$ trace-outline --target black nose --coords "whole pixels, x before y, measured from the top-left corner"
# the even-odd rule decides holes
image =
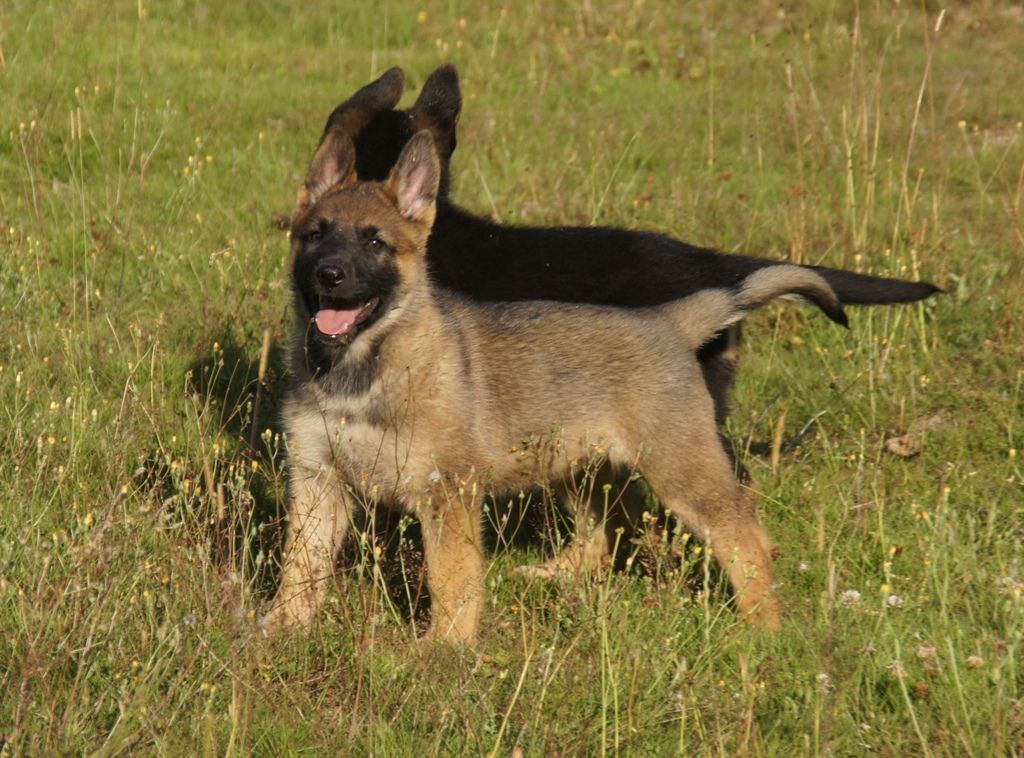
[[[316,268],[315,275],[318,282],[325,287],[332,288],[337,286],[346,278],[344,270],[340,266],[332,264],[321,264]]]

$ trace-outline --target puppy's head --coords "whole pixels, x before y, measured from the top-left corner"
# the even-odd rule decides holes
[[[414,134],[427,129],[432,135],[440,165],[439,197],[446,197],[450,186],[450,160],[456,146],[456,128],[461,109],[461,95],[458,74],[454,66],[447,64],[439,67],[428,77],[415,103],[407,110],[395,110],[404,89],[404,74],[400,68],[392,68],[376,80],[360,89],[332,112],[327,122],[323,139],[336,129],[351,137],[355,147],[356,170],[361,179],[379,181],[387,177],[405,145]]]
[[[423,130],[409,140],[384,182],[358,182],[356,150],[349,135],[340,129],[329,129],[317,150],[298,197],[291,230],[291,267],[297,316],[306,336],[306,345],[316,364],[329,364],[364,336],[382,335],[403,311],[411,294],[426,276],[426,242],[433,224],[441,170],[431,134]]]

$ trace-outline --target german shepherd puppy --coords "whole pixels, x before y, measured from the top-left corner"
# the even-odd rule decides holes
[[[442,65],[429,76],[411,109],[395,110],[404,90],[404,73],[394,67],[344,101],[330,114],[324,134],[339,130],[355,141],[357,175],[365,180],[385,180],[404,146],[414,133],[425,128],[432,134],[440,160],[440,176],[435,226],[428,241],[427,260],[433,281],[477,301],[549,300],[640,308],[682,298],[706,288],[732,286],[755,271],[782,263],[775,260],[723,253],[693,246],[659,234],[604,227],[539,228],[501,225],[469,213],[449,200],[450,161],[457,144],[456,130],[462,103],[458,75],[454,66]],[[808,267],[823,276],[844,304],[899,303],[924,299],[941,290],[929,283],[897,280],[820,267]],[[714,403],[717,423],[724,424],[729,394],[738,364],[738,324],[702,345],[697,358]],[[564,557],[538,569],[541,576],[562,565],[598,565],[607,551],[617,522],[593,532],[591,544],[577,543]],[[618,509],[634,496],[618,481]],[[603,506],[594,515],[599,522],[605,519]]]
[[[345,538],[355,508],[391,502],[420,518],[433,616],[427,636],[469,643],[475,638],[484,601],[481,498],[486,490],[513,491],[545,478],[562,479],[595,453],[617,468],[636,462],[665,506],[704,539],[729,576],[741,614],[756,625],[778,628],[781,608],[773,592],[768,538],[734,477],[732,464],[716,430],[714,406],[695,356],[700,347],[752,309],[776,297],[792,293],[810,299],[836,321],[846,323],[842,306],[827,283],[815,272],[795,266],[772,266],[755,271],[730,287],[703,291],[679,302],[638,310],[539,302],[479,305],[434,285],[428,273],[428,239],[435,224],[442,172],[431,133],[416,133],[383,183],[357,182],[358,155],[346,130],[331,128],[315,154],[293,216],[291,258],[296,326],[291,365],[295,380],[284,407],[290,466],[290,502],[281,586],[264,623],[267,630],[309,625],[322,602],[336,551]]]

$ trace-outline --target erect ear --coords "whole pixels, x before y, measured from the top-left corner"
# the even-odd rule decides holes
[[[401,68],[395,67],[385,72],[378,79],[363,87],[334,109],[328,119],[325,129],[325,134],[332,129],[339,129],[354,139],[370,122],[378,113],[394,108],[401,98],[404,88],[404,74]]]
[[[299,191],[297,201],[297,210],[302,210],[312,205],[329,190],[338,186],[348,186],[356,181],[355,162],[355,150],[351,137],[346,133],[338,129],[329,129],[324,135],[308,170],[303,188]]]
[[[428,129],[434,138],[440,160],[446,165],[456,147],[456,128],[461,109],[461,94],[457,70],[452,64],[445,64],[434,70],[425,82],[419,96],[409,112],[413,131]]]
[[[392,199],[401,215],[406,219],[431,226],[434,220],[436,200],[440,178],[440,169],[433,138],[428,131],[420,131],[412,137],[403,150],[395,166],[384,185],[384,191]]]

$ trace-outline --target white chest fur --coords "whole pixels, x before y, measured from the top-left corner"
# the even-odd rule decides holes
[[[428,455],[414,445],[414,424],[389,423],[375,419],[381,412],[371,399],[317,398],[313,403],[309,394],[299,399],[294,399],[286,405],[284,416],[290,454],[293,464],[312,470],[335,470],[351,492],[375,500],[383,498],[400,502],[412,502],[428,490],[436,477],[435,466]]]

